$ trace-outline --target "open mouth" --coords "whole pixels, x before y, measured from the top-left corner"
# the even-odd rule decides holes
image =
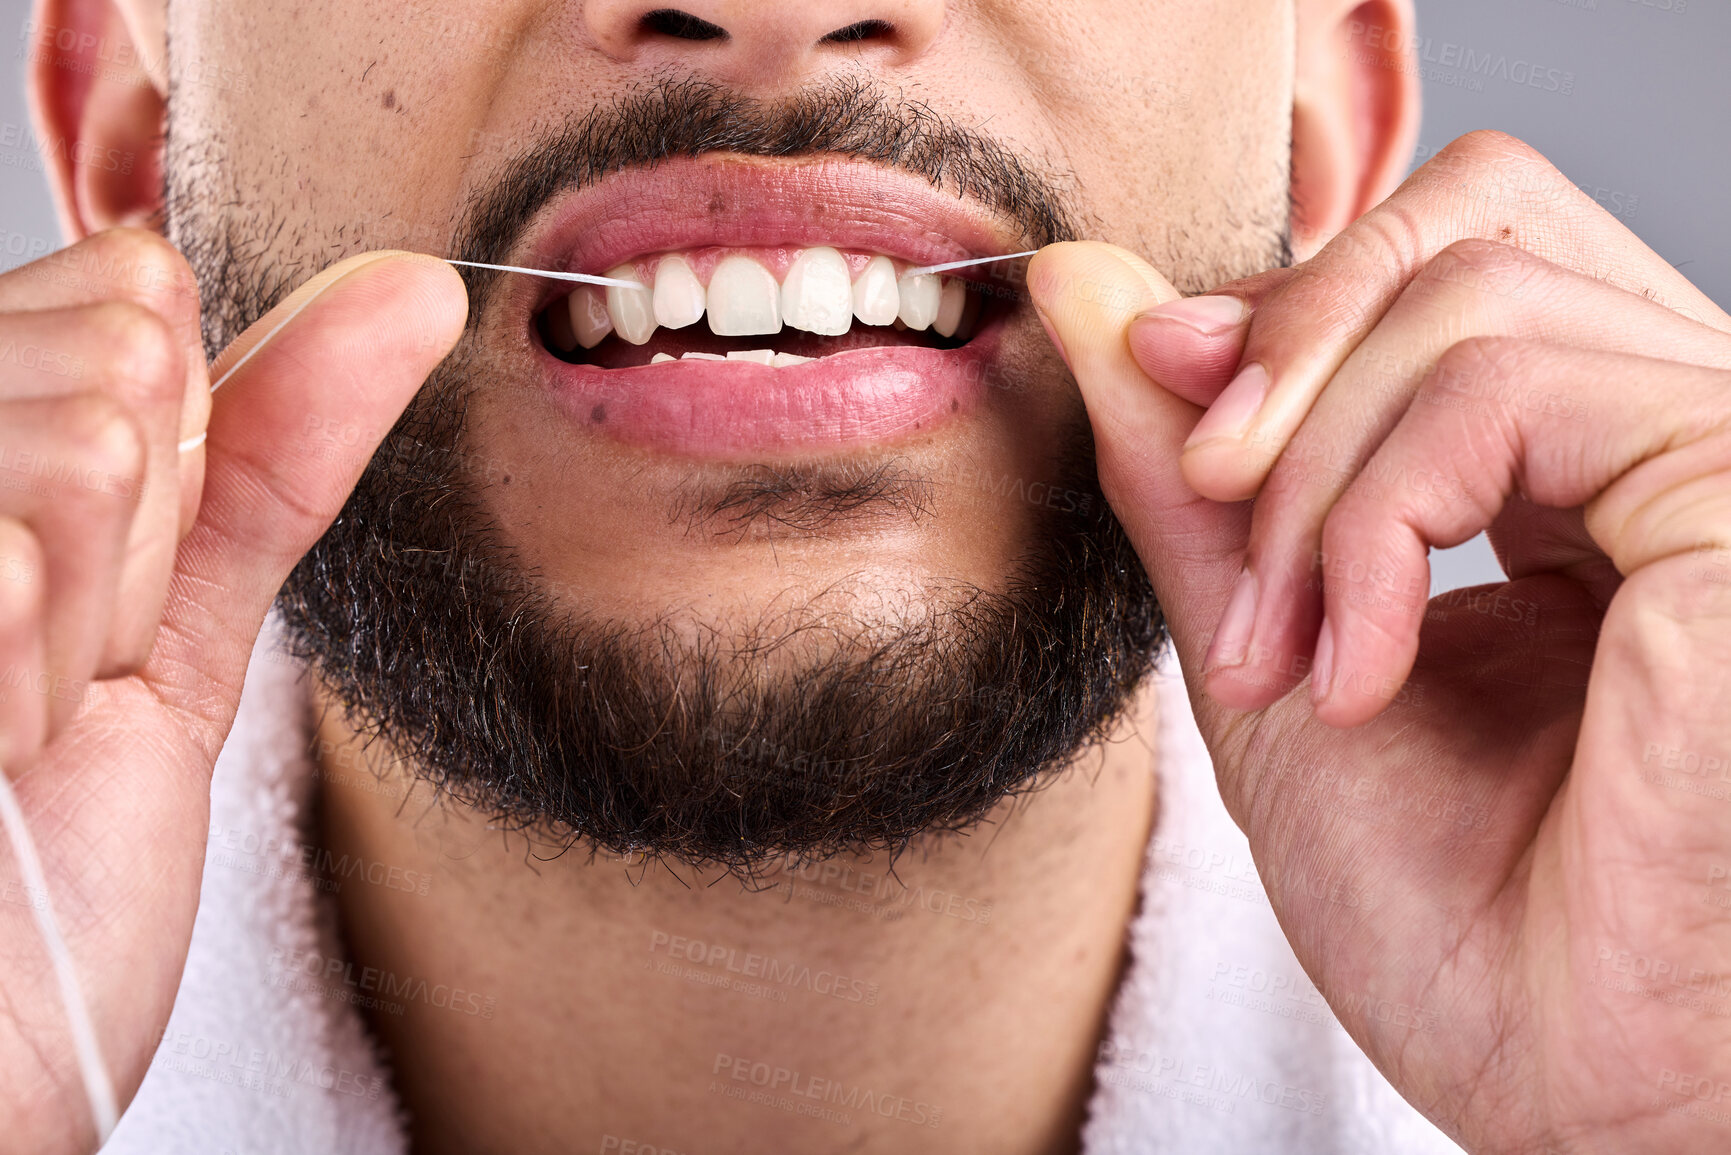
[[[743,361],[783,368],[862,349],[901,346],[949,349],[964,346],[980,327],[985,298],[961,278],[909,272],[914,266],[879,253],[840,250],[831,246],[756,248],[707,247],[634,259],[608,270],[607,277],[638,282],[643,289],[584,286],[549,303],[536,317],[537,332],[547,349],[562,361],[612,369],[679,360]]]
[[[661,451],[710,458],[896,441],[970,415],[1000,378],[999,349],[1018,304],[1016,269],[999,266],[958,277],[909,272],[917,267],[1027,248],[1017,230],[982,206],[881,166],[856,162],[704,156],[666,160],[651,168],[618,172],[559,201],[530,245],[510,263],[601,274],[643,286],[637,289],[526,281],[507,296],[505,310],[520,317],[546,389],[567,422],[614,440]]]

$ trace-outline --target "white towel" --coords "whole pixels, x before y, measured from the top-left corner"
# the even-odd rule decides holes
[[[1129,930],[1132,956],[1111,1017],[1083,1139],[1087,1155],[1443,1155],[1460,1150],[1406,1104],[1358,1051],[1304,977],[1268,907],[1243,837],[1225,813],[1175,665],[1168,659],[1160,671],[1160,812],[1143,879],[1143,906]],[[216,766],[204,883],[186,970],[167,1030],[142,1086],[104,1151],[127,1155],[403,1155],[407,1144],[389,1075],[342,981],[321,985],[300,961],[341,958],[332,905],[301,864],[314,772],[307,754],[311,718],[300,666],[284,657],[272,622],[256,646],[235,726]]]

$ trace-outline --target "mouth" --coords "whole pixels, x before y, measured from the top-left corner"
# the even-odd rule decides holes
[[[600,274],[641,285],[634,289],[527,280],[506,299],[549,393],[569,422],[631,445],[704,458],[898,441],[974,412],[993,378],[1003,330],[1020,309],[1020,262],[971,269],[958,276],[909,273],[918,266],[1011,251],[1025,238],[986,210],[908,176],[863,163],[704,157],[616,174],[556,204],[525,259],[534,267]]]

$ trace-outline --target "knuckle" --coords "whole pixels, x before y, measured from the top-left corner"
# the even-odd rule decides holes
[[[1446,349],[1437,362],[1437,375],[1445,386],[1449,380],[1485,381],[1520,376],[1521,368],[1539,347],[1535,343],[1517,338],[1485,336],[1475,336],[1458,341]]]
[[[169,299],[184,297],[190,289],[196,300],[195,280],[190,266],[180,252],[160,234],[136,227],[118,227],[94,235],[83,242],[88,248],[85,258],[93,275],[112,284],[118,289]]]
[[[1427,268],[1427,272],[1439,268],[1457,270],[1484,271],[1498,271],[1512,267],[1526,269],[1536,259],[1519,247],[1496,241],[1479,238],[1462,238],[1451,243],[1441,250]]]
[[[1535,163],[1550,167],[1545,157],[1524,141],[1508,133],[1494,129],[1480,129],[1465,133],[1439,152],[1439,157],[1451,155],[1480,163],[1500,162]]]
[[[146,444],[143,432],[130,410],[119,400],[98,393],[84,393],[58,401],[57,428],[70,452],[77,456],[83,469],[119,477],[133,476],[142,468],[146,455]]]
[[[0,634],[20,629],[36,619],[43,605],[43,586],[44,560],[40,546],[34,534],[21,522],[8,518],[0,518]]]
[[[183,389],[185,366],[181,347],[168,323],[148,307],[126,300],[110,300],[86,308],[83,320],[86,346],[103,382],[124,388],[128,395],[151,402],[178,399]]]
[[[1515,245],[1479,238],[1466,238],[1452,242],[1428,262],[1415,279],[1415,287],[1425,295],[1450,300],[1492,297],[1519,299],[1526,296],[1532,283],[1545,275],[1549,267],[1542,259]]]
[[[1421,169],[1418,185],[1433,200],[1445,205],[1472,206],[1470,215],[1487,223],[1497,221],[1512,235],[1517,231],[1507,214],[1516,210],[1554,210],[1559,204],[1580,195],[1565,175],[1543,155],[1523,141],[1497,130],[1479,130],[1462,136],[1446,146]]]

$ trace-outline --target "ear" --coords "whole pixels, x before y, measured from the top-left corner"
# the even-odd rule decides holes
[[[1312,256],[1333,236],[1396,189],[1407,171],[1417,139],[1421,114],[1420,81],[1416,58],[1416,17],[1410,0],[1298,0],[1292,167],[1294,257],[1302,261]]]
[[[163,204],[162,167],[166,105],[164,15],[160,0],[36,0],[29,30],[29,93],[32,119],[63,232],[70,244],[108,228],[128,225],[160,230]]]

